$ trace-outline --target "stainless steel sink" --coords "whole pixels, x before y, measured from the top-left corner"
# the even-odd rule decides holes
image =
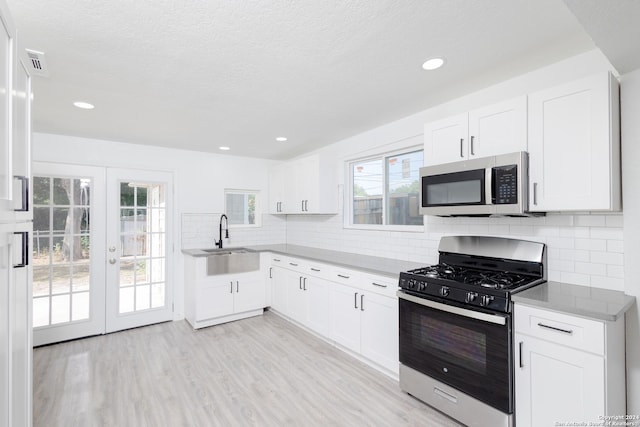
[[[241,273],[259,270],[260,266],[260,253],[244,248],[217,249],[204,249],[203,251],[208,253],[207,260],[207,276],[215,275]]]

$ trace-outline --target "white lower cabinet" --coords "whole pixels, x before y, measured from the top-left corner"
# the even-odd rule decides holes
[[[185,260],[185,316],[188,322],[196,329],[262,314],[266,305],[266,269],[243,273],[215,275],[209,276],[206,273],[207,258],[187,256]]]
[[[330,337],[339,344],[359,354],[392,372],[397,373],[398,369],[398,302],[396,297],[378,294],[364,289],[333,283],[330,292],[331,327],[330,332]]]
[[[601,422],[603,416],[622,415],[626,413],[625,396],[624,319],[612,322],[594,320],[515,304],[515,334],[516,360],[515,375],[516,401],[515,410],[517,427],[551,426],[570,422],[587,424]]]
[[[395,278],[381,277],[351,270],[294,258],[276,255],[272,256],[270,273],[272,294],[272,309],[334,343],[373,362],[373,365],[393,374],[398,375],[398,302],[395,292],[397,285]]]

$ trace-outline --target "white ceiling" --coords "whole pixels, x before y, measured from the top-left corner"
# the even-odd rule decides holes
[[[21,47],[42,51],[46,54],[50,77],[34,77],[34,131],[214,152],[222,145],[231,147],[229,154],[282,160],[337,141],[558,60],[593,48],[595,44],[562,0],[269,0],[147,0],[7,0],[18,29]],[[600,1],[566,0],[591,27],[615,24],[615,15],[599,24],[591,13]],[[446,56],[446,66],[432,73],[421,70],[422,61],[437,54]],[[72,101],[89,101],[97,106],[89,111],[73,108]],[[288,142],[275,142],[276,136],[287,136]],[[635,0],[614,0],[626,4]]]

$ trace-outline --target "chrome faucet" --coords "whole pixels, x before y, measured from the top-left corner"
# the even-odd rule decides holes
[[[229,239],[228,223],[228,219],[226,215],[222,214],[220,218],[219,227],[219,241],[215,241],[215,239],[214,238],[215,246],[216,246],[222,249],[223,248],[222,231],[222,222],[223,218],[224,218],[226,226],[225,231],[226,231],[225,236],[225,238]]]

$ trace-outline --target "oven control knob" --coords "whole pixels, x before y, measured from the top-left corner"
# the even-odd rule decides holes
[[[475,292],[468,292],[466,295],[466,302],[468,303],[472,302],[476,300],[478,294]]]
[[[419,282],[418,285],[418,290],[420,291],[424,291],[426,289],[427,285],[425,282]]]
[[[444,296],[448,296],[450,292],[450,291],[448,287],[443,286],[440,290],[440,295]]]
[[[412,289],[415,288],[416,282],[414,279],[409,279],[407,282],[408,288]]]
[[[482,294],[480,304],[481,302],[481,306],[485,306],[489,305],[492,300],[493,300],[493,296],[485,295],[483,295]]]

